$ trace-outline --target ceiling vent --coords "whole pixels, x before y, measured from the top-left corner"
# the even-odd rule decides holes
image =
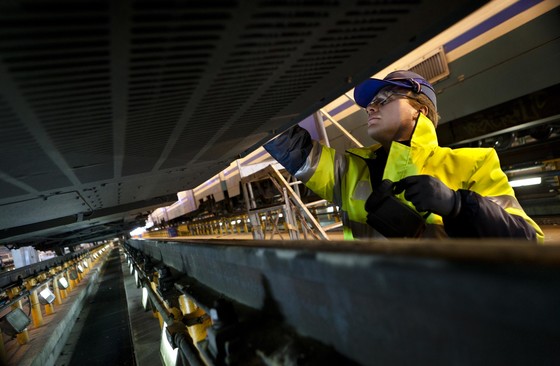
[[[450,74],[446,56],[442,46],[425,55],[412,65],[415,65],[407,69],[421,75],[432,84],[433,84],[442,79],[446,78]]]

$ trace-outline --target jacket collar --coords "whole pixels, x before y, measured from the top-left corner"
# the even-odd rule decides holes
[[[421,148],[434,148],[438,146],[438,142],[435,127],[431,120],[426,116],[424,114],[420,113],[413,133],[410,146],[414,149]],[[347,152],[365,159],[374,159],[376,156],[376,151],[383,146],[380,144],[375,144],[368,147],[346,149]]]
[[[413,133],[411,143],[411,147],[415,148],[419,147],[423,148],[434,147],[438,146],[437,136],[435,127],[431,120],[426,116],[424,114],[420,113]]]

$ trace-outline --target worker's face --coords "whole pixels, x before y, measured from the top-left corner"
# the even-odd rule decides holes
[[[403,141],[410,140],[419,113],[415,108],[411,106],[406,95],[406,91],[390,91],[386,89],[380,91],[367,107],[366,111],[368,115],[368,133],[370,137],[379,142],[386,148],[390,147],[392,141]]]

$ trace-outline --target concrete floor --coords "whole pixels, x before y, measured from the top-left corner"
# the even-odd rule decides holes
[[[98,281],[98,289],[85,303],[80,315],[71,331],[63,351],[56,361],[55,366],[71,366],[75,365],[84,366],[130,366],[134,365],[143,366],[162,366],[159,350],[161,332],[158,320],[149,312],[144,311],[141,302],[141,290],[136,287],[134,276],[131,275],[122,251],[115,247],[109,255],[106,265],[101,270]]]

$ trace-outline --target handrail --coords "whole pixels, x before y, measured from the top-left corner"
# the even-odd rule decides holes
[[[16,282],[20,276],[23,281],[27,278],[36,276],[43,272],[47,272],[45,268],[57,267],[66,262],[88,254],[103,246],[106,244],[101,244],[92,248],[84,249],[80,251],[67,254],[66,255],[53,258],[9,271],[0,273],[0,291],[5,291],[17,285]]]

